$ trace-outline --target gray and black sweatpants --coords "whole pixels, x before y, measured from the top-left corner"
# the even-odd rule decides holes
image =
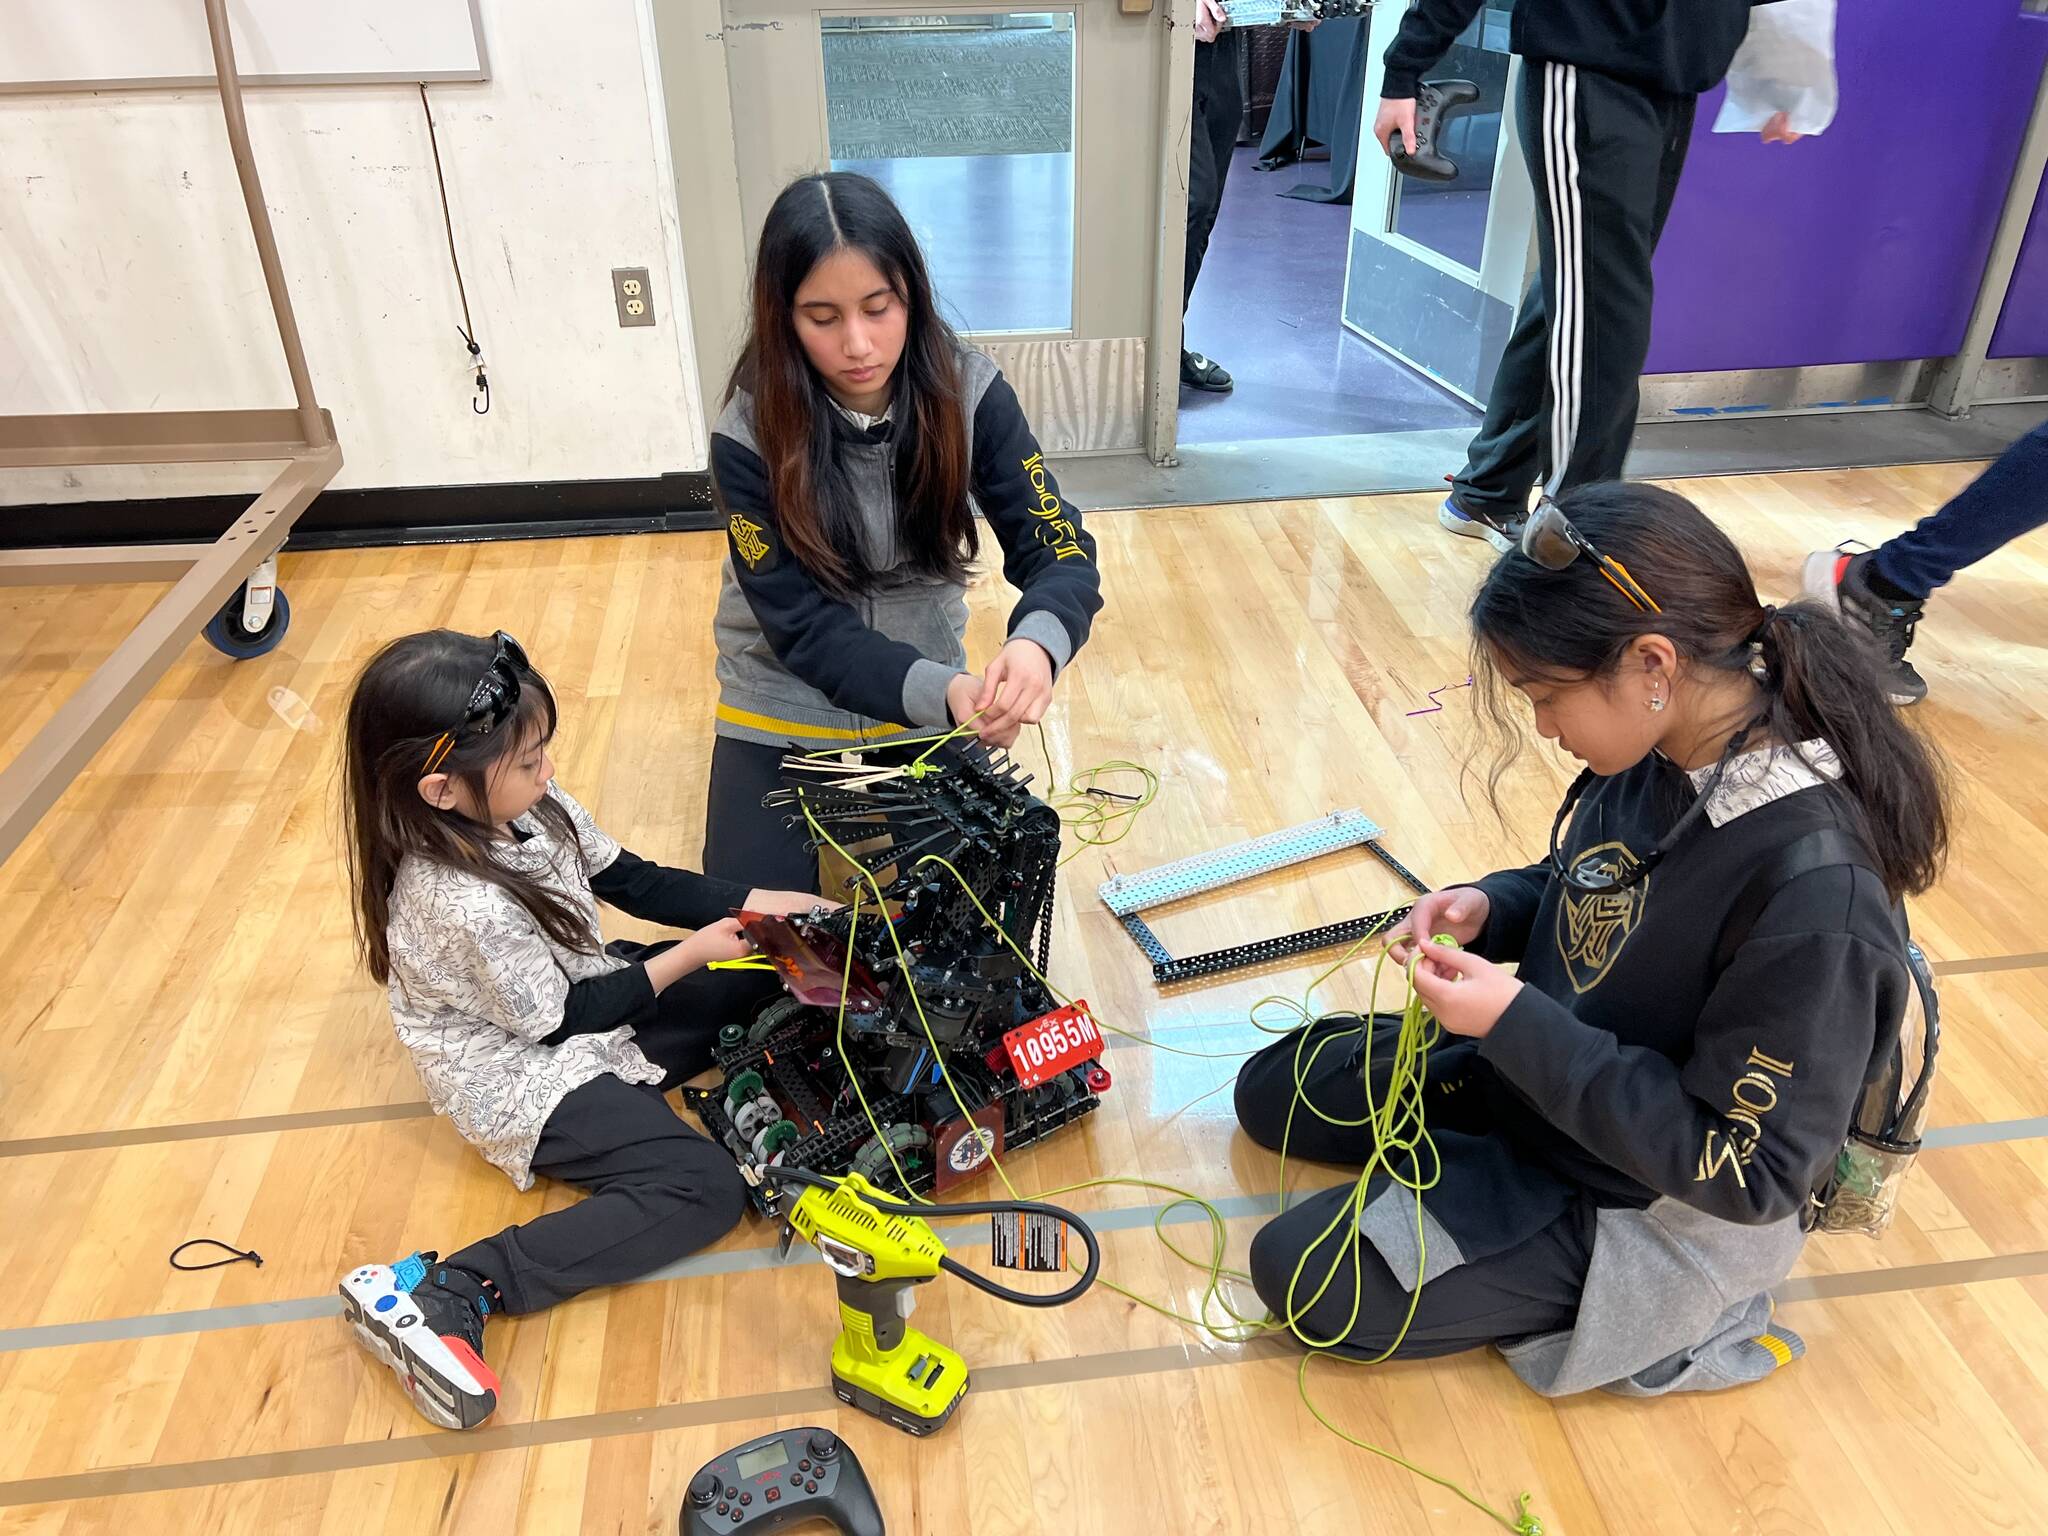
[[[1540,265],[1496,372],[1484,421],[1453,484],[1462,510],[1496,519],[1523,515],[1535,486],[1553,495],[1578,484],[1620,478],[1635,423],[1641,374],[1649,346],[1653,290],[1651,260],[1680,178],[1692,130],[1696,96],[1666,94],[1567,64],[1524,58],[1516,111],[1523,149],[1535,192]]]

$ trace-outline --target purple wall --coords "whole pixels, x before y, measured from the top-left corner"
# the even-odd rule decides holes
[[[1989,352],[1992,357],[2016,357],[2048,356],[2048,180],[2044,180],[2043,188],[2037,196],[1999,322]]]
[[[1959,347],[2048,51],[2048,19],[2024,15],[2015,0],[1852,0],[1841,7],[1837,43],[1842,106],[1828,132],[1788,147],[1709,131],[1723,93],[1702,97],[1689,160],[1656,260],[1657,299],[1648,374],[1941,357]],[[2046,237],[2033,250],[2036,265],[2048,269]]]

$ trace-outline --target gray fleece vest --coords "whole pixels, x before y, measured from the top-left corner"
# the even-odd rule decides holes
[[[775,656],[740,586],[727,551],[714,618],[715,670],[720,692],[715,734],[771,745],[795,743],[809,748],[854,747],[925,733],[945,721],[876,720],[838,708],[819,691],[790,673]],[[873,591],[848,600],[865,624],[880,634],[913,646],[924,657],[952,671],[966,670],[965,635],[968,613],[963,584],[927,577],[905,568],[897,540],[894,442],[842,445],[861,515],[858,532],[870,568],[884,573]],[[963,410],[971,460],[974,416],[984,393],[999,374],[995,363],[982,352],[962,352]],[[739,390],[726,405],[712,430],[758,454],[751,395]]]

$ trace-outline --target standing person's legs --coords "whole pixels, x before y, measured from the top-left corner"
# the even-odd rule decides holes
[[[1486,538],[1503,552],[1513,547],[1515,531],[1528,509],[1529,493],[1539,475],[1539,441],[1546,424],[1547,336],[1543,279],[1539,276],[1528,288],[1492,382],[1481,427],[1468,446],[1467,464],[1456,476],[1438,521],[1453,533]]]
[[[1893,703],[1907,706],[1925,697],[1928,685],[1907,658],[1926,599],[1959,571],[2048,521],[2048,421],[2016,442],[1967,488],[1913,528],[1872,551],[1823,550],[1808,556],[1801,581],[1805,595],[1827,604],[1870,633],[1882,652],[1881,674]]]
[[[1195,44],[1193,107],[1190,133],[1187,236],[1184,266],[1184,313],[1198,277],[1220,207],[1242,115],[1242,102],[1236,67],[1239,34],[1227,29],[1212,43]]]
[[[1664,140],[1659,162],[1657,199],[1652,213],[1651,240],[1653,250],[1661,239],[1682,176],[1692,137],[1697,104],[1697,96],[1664,97],[1657,103],[1658,115],[1663,128]]]
[[[1525,294],[1490,387],[1483,423],[1468,447],[1466,466],[1456,476],[1439,520],[1450,531],[1471,537],[1486,537],[1503,552],[1512,547],[1514,536],[1528,508],[1529,494],[1540,474],[1540,441],[1547,426],[1548,322],[1546,299],[1552,239],[1543,181],[1544,65],[1524,61],[1515,106],[1525,168],[1536,190],[1539,271]]]
[[[1692,98],[1653,97],[1636,87],[1570,65],[1545,64],[1542,210],[1555,224],[1545,276],[1553,318],[1549,352],[1549,429],[1543,444],[1544,490],[1552,496],[1579,484],[1619,478],[1633,434],[1642,368],[1649,346],[1653,284],[1651,262],[1657,233],[1676,186],[1691,125]]]
[[[1633,87],[1568,65],[1526,61],[1516,107],[1525,157],[1535,190],[1540,274],[1526,296],[1491,389],[1485,421],[1472,443],[1442,520],[1459,533],[1485,534],[1482,519],[1513,531],[1540,476],[1552,493],[1569,485],[1619,476],[1633,428],[1642,363],[1647,354],[1652,286],[1650,260],[1682,168],[1692,117],[1692,98],[1654,98]]]
[[[1243,113],[1243,104],[1237,64],[1242,41],[1240,33],[1229,28],[1212,43],[1195,45],[1193,113],[1190,132],[1187,235],[1184,265],[1184,315],[1201,269],[1220,208]],[[1184,344],[1182,376],[1185,384],[1214,392],[1227,391],[1233,384],[1228,373],[1207,359],[1187,351]]]
[[[1874,552],[1872,563],[1883,584],[1876,591],[1923,601],[1953,578],[1956,572],[1979,561],[2016,538],[2048,522],[2048,422],[2044,422],[2016,442],[1964,490],[1909,531],[1887,541]]]
[[[709,776],[703,862],[704,873],[755,888],[816,892],[819,878],[816,854],[808,848],[805,829],[788,825],[785,812],[764,808],[762,798],[782,786],[781,760],[789,749],[720,736],[715,738]]]

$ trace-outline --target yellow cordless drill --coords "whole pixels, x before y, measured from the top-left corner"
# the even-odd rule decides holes
[[[839,1399],[914,1435],[925,1436],[945,1425],[970,1384],[966,1363],[957,1352],[907,1323],[914,1304],[913,1287],[930,1282],[943,1269],[1002,1299],[1029,1306],[1058,1306],[1077,1298],[1093,1283],[1099,1266],[1099,1248],[1093,1232],[1074,1213],[1035,1202],[983,1202],[923,1207],[951,1215],[1018,1213],[1053,1218],[1081,1234],[1088,1262],[1074,1285],[1062,1292],[1040,1295],[1010,1290],[955,1262],[919,1208],[888,1201],[858,1172],[835,1178],[783,1167],[761,1169],[766,1179],[807,1186],[787,1207],[782,1249],[785,1254],[798,1234],[814,1246],[837,1278],[841,1326],[832,1350],[832,1383]]]

